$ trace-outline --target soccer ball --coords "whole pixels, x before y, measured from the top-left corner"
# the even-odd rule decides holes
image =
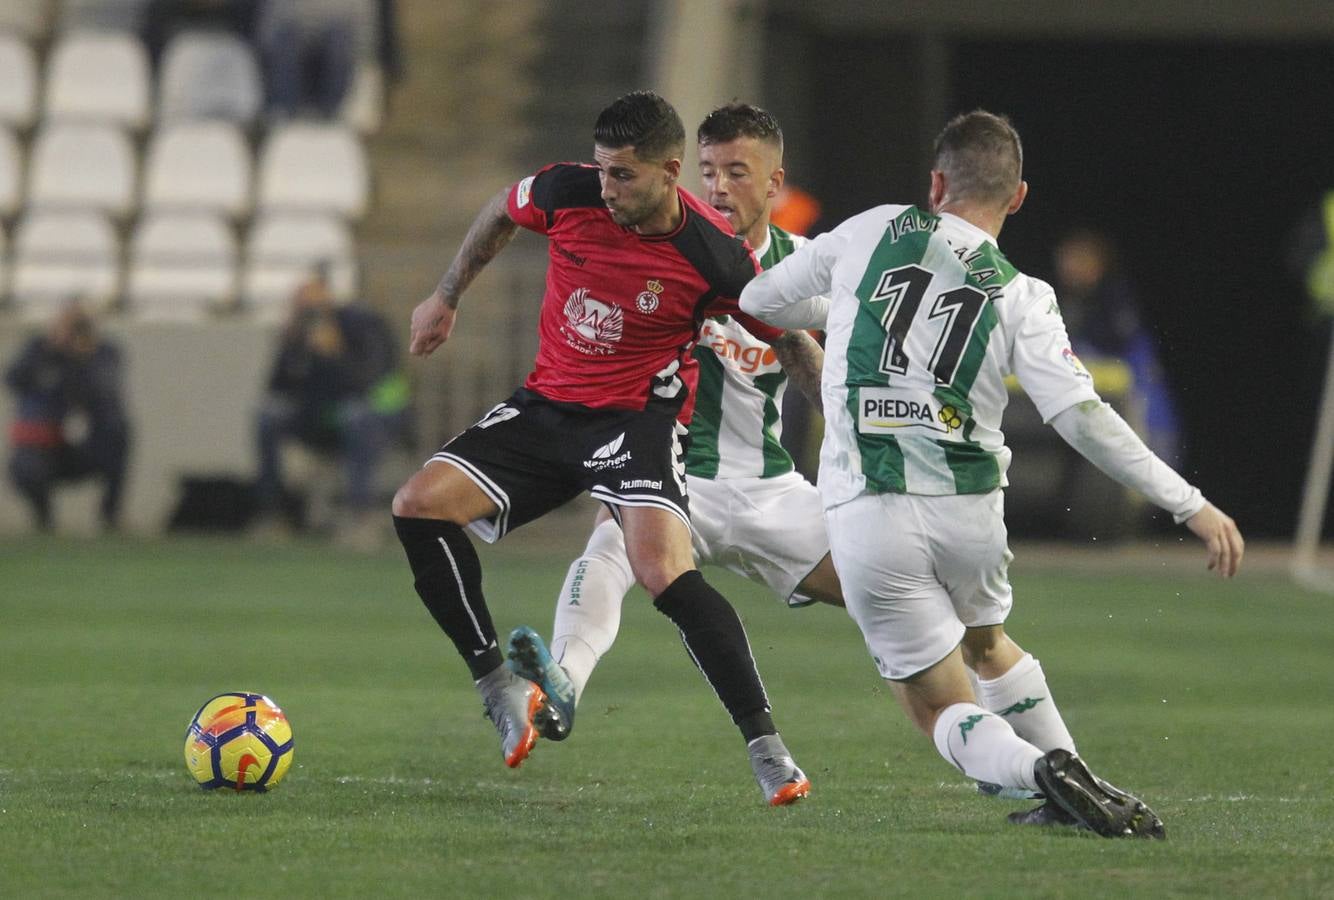
[[[193,778],[205,789],[229,787],[239,791],[263,792],[277,785],[290,767],[293,753],[293,740],[291,727],[282,710],[267,697],[254,692],[232,692],[218,695],[207,701],[191,719],[185,738],[184,754],[187,768]]]

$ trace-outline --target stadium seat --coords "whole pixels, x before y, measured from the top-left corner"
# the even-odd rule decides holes
[[[352,130],[344,125],[298,122],[274,128],[259,153],[257,205],[265,211],[314,211],[334,213],[352,220],[360,218],[366,210],[369,188],[369,169],[361,141]]]
[[[252,162],[249,148],[238,126],[230,122],[216,121],[186,121],[164,126],[151,139],[146,155],[144,177],[144,206],[150,209],[203,209],[221,212],[232,218],[238,218],[248,213],[251,203]]]
[[[37,68],[33,50],[27,42],[12,34],[0,33],[0,123],[26,129],[34,123],[37,110]]]
[[[58,38],[53,46],[48,64],[44,114],[47,119],[73,119],[107,121],[137,129],[147,125],[150,110],[149,67],[146,51],[137,37],[129,32],[99,31],[75,31]]]
[[[49,33],[52,23],[50,0],[4,0],[0,5],[0,31],[17,35],[29,41],[42,39]]]
[[[133,32],[141,31],[145,23],[146,10],[152,0],[61,0],[59,22],[59,28],[63,30],[80,29],[112,29]]]
[[[164,49],[159,86],[158,114],[163,121],[198,118],[221,118],[248,125],[256,119],[262,104],[262,86],[259,68],[253,49],[239,37],[221,32],[189,31],[176,35]]]
[[[9,218],[17,212],[22,194],[22,161],[21,152],[17,139],[9,129],[0,127],[0,217]]]
[[[339,119],[362,136],[374,134],[380,127],[383,116],[384,81],[382,69],[374,61],[362,60],[358,64],[351,87],[342,105]]]
[[[92,309],[104,308],[115,298],[118,289],[119,253],[115,229],[105,215],[94,211],[38,211],[28,211],[15,228],[11,291],[14,303],[24,318],[37,320],[50,318],[68,298],[79,297]]]
[[[129,138],[117,127],[109,124],[81,123],[56,123],[40,129],[34,141],[29,163],[28,205],[44,207],[93,207],[123,219],[132,211],[135,201],[135,154]]]
[[[354,298],[357,290],[356,263],[351,235],[346,224],[332,215],[308,214],[272,214],[260,216],[253,225],[246,241],[246,256],[242,279],[242,300],[257,318],[275,321],[286,316],[292,293],[318,263],[329,263],[332,288],[336,297],[345,302]]]
[[[139,318],[199,320],[213,310],[230,305],[235,300],[237,267],[236,241],[227,222],[217,214],[205,212],[156,212],[146,214],[132,235],[126,292],[128,310]]]

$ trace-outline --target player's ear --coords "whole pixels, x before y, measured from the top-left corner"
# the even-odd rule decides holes
[[[785,180],[785,171],[783,167],[779,166],[772,173],[769,178],[767,197],[772,198],[776,196],[782,188]]]
[[[1013,214],[1019,210],[1026,198],[1029,187],[1027,181],[1021,181],[1007,209],[1007,215]]]
[[[674,183],[679,179],[682,166],[682,160],[678,158],[670,158],[663,162],[663,168],[666,174],[668,184]]]
[[[945,174],[940,170],[932,170],[930,174],[930,182],[928,204],[932,213],[938,210],[944,199],[946,192]]]

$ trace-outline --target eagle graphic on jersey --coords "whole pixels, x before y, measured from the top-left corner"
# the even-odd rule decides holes
[[[601,348],[609,348],[621,339],[624,318],[622,309],[589,296],[589,288],[579,288],[570,295],[564,307],[568,327],[584,340]]]

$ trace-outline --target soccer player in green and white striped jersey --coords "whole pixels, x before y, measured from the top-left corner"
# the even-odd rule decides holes
[[[685,463],[694,550],[699,562],[718,564],[768,586],[792,607],[817,601],[842,606],[842,595],[830,557],[819,492],[794,469],[793,461],[780,442],[780,409],[788,378],[772,350],[729,317],[705,321],[694,353],[701,370]],[[542,682],[546,692],[565,705],[567,723],[599,658],[609,650],[618,631],[622,600],[634,583],[620,529],[603,510],[583,554],[572,563],[558,599],[550,655],[535,632],[527,628],[516,629],[510,640],[510,662],[523,676]],[[806,241],[769,223],[771,205],[783,182],[781,129],[770,114],[749,104],[734,103],[710,112],[698,129],[699,161],[705,199],[728,219],[739,236],[746,238],[764,267],[774,265]],[[807,384],[818,383],[822,355],[813,340],[801,359]],[[567,733],[544,735],[561,740]]]
[[[1001,495],[1010,456],[999,427],[1008,396],[1003,378],[1014,373],[1043,417],[1068,442],[1112,477],[1142,492],[1207,542],[1211,567],[1230,577],[1240,562],[1244,543],[1234,523],[1156,456],[1095,393],[1090,377],[1071,350],[1052,288],[1015,270],[995,243],[1004,222],[1025,200],[1021,143],[1009,120],[979,110],[951,120],[937,140],[928,211],[909,205],[884,205],[855,216],[757,277],[743,292],[742,309],[784,328],[810,327],[818,321],[805,297],[828,294],[826,357],[822,386],[826,426],[819,477],[832,548],[851,616],[859,623],[874,661],[907,713],[947,761],[980,782],[1042,793],[1049,802],[1014,821],[1079,824],[1109,836],[1162,834],[1161,821],[1141,802],[1095,778],[1080,761],[1036,660],[1006,636],[1003,625],[1012,603]],[[976,695],[964,664],[977,673]]]

